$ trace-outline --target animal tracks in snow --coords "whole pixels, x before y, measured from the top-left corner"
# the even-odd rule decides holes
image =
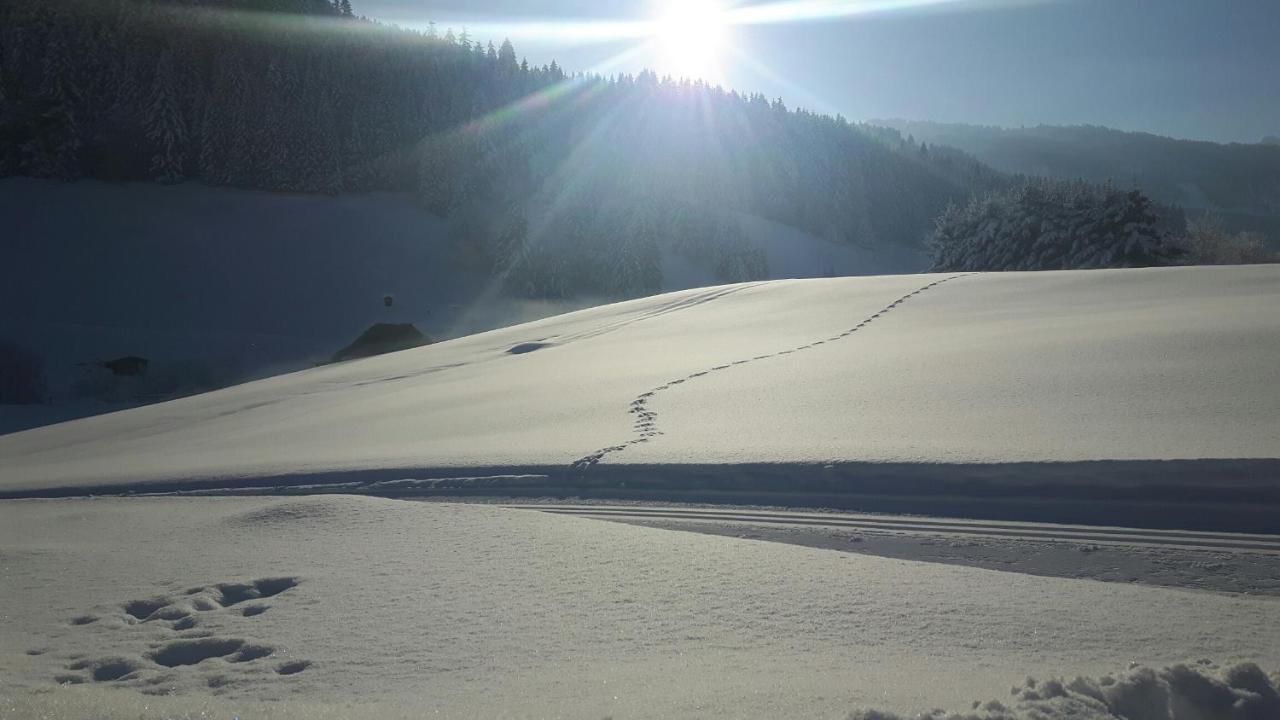
[[[195,613],[231,607],[250,600],[270,598],[295,586],[300,582],[295,578],[284,577],[255,580],[249,583],[220,583],[205,587],[194,587],[177,597],[163,596],[126,602],[122,607],[125,614],[143,623],[160,620],[176,622],[193,617]]]
[[[965,276],[961,274],[948,276],[922,286],[896,300],[852,327],[836,335],[799,346],[735,361],[700,370],[657,386],[639,395],[630,403],[628,412],[636,417],[633,423],[633,438],[625,442],[600,449],[573,462],[571,467],[578,472],[587,471],[609,455],[646,442],[662,433],[658,428],[658,413],[648,406],[652,398],[661,392],[716,372],[745,364],[789,355],[846,338],[865,327],[913,297],[944,283]],[[697,302],[685,301],[681,305],[697,304],[721,297],[732,290],[720,289]]]
[[[113,631],[127,633],[141,627],[162,627],[170,639],[150,642],[142,653],[96,658],[74,657],[54,679],[59,684],[141,681],[145,684],[161,684],[166,679],[156,673],[217,662],[219,670],[229,670],[238,665],[256,663],[272,658],[277,650],[273,646],[235,637],[228,637],[200,627],[205,618],[218,617],[220,626],[234,625],[263,614],[274,605],[266,601],[298,586],[301,581],[295,577],[270,577],[244,582],[225,582],[193,587],[174,593],[126,601],[117,607],[116,621],[123,621]],[[289,659],[274,668],[274,674],[285,676],[298,674],[311,666],[310,661]],[[81,615],[70,620],[70,626],[81,627],[97,623],[111,613]],[[222,688],[235,682],[234,675],[220,673],[207,678],[209,688]]]

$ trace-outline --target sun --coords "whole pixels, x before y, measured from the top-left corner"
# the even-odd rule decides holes
[[[727,34],[727,18],[724,8],[712,0],[667,0],[653,24],[653,35],[656,45],[656,62],[660,73],[693,79],[718,80],[720,75],[720,61]]]

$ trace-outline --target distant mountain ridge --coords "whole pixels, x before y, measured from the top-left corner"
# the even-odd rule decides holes
[[[1226,144],[1169,138],[1148,133],[1121,131],[1093,125],[1010,128],[877,118],[869,123],[887,127],[914,141],[953,147],[972,155],[995,169],[1010,173],[1111,183],[1123,188],[1138,186],[1159,202],[1179,205],[1191,213],[1214,211],[1233,229],[1260,231],[1269,237],[1273,244],[1280,243],[1280,145],[1274,137],[1255,144]]]

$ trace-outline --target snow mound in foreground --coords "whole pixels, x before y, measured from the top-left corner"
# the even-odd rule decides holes
[[[1205,659],[1192,664],[1177,664],[1159,670],[1138,666],[1123,673],[1095,678],[1077,677],[1073,680],[1051,679],[1040,683],[1029,677],[1023,685],[1012,688],[1010,701],[975,702],[972,712],[953,713],[937,710],[916,716],[916,720],[1271,720],[1280,717],[1280,675],[1269,676],[1254,663],[1244,663],[1221,668]],[[904,716],[872,710],[854,712],[848,720],[904,720]]]
[[[1254,663],[1244,663],[1222,668],[1203,660],[1193,664],[1178,664],[1157,670],[1141,665],[1119,674],[1097,678],[1053,679],[1041,682],[1031,679],[1012,689],[1011,700],[978,702],[971,711],[954,713],[938,710],[911,716],[873,710],[852,712],[847,720],[1273,720],[1280,716],[1280,675],[1269,676]],[[87,687],[63,687],[51,692],[6,698],[0,694],[0,718],[61,718],[92,717],[107,720],[184,719],[233,716],[283,720],[358,717],[402,718],[421,717],[425,708],[404,703],[348,704],[343,703],[234,701],[206,696],[154,696],[108,691]]]
[[[843,717],[862,707],[904,713],[935,707],[968,708],[971,700],[1000,697],[1010,708],[1038,699],[1063,704],[1047,683],[1007,695],[1014,679],[1103,675],[1137,660],[1154,669],[1197,657],[1252,661],[1269,670],[1280,668],[1280,605],[1275,599],[1044,577],[856,555],[753,540],[660,530],[526,510],[334,495],[308,498],[109,498],[0,502],[0,538],[5,582],[0,584],[0,717],[233,717],[562,717],[566,718]],[[1197,673],[1217,677],[1215,667],[1192,666]]]

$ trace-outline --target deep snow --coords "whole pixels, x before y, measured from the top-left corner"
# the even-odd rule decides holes
[[[1152,502],[1151,488],[1213,490],[1252,502],[1272,501],[1280,435],[1280,266],[1258,266],[954,276],[899,276],[768,282],[691,290],[595,308],[390,355],[288,374],[208,394],[0,437],[0,491],[211,481],[234,484],[283,475],[288,482],[333,482],[366,476],[386,480],[502,472],[570,473],[574,478],[635,466],[651,479],[697,464],[705,477],[722,468],[740,483],[757,474],[777,488],[800,482],[869,482],[879,472],[889,488],[960,478],[1022,490],[1050,480],[1057,486],[1106,487],[1138,502]]]
[[[1029,718],[1107,719],[1105,703],[1193,694],[1219,704],[1205,720],[1226,720],[1245,690],[1222,683],[1258,680],[1236,661],[1280,666],[1280,605],[1275,599],[1048,577],[884,558],[733,537],[675,532],[517,509],[328,495],[284,498],[106,498],[0,501],[0,714],[53,716],[526,717],[842,716],[861,707],[905,713],[998,700]],[[1274,517],[1280,380],[1280,268],[1254,267],[781,281],[699,289],[596,308],[390,355],[307,370],[208,394],[0,437],[0,492],[160,490],[265,482],[378,492],[418,491],[435,483],[516,485],[628,477],[628,482],[795,488],[956,486],[955,476],[972,483],[970,503],[997,504],[1006,495],[1094,495],[1124,511],[1181,493],[1183,510],[1209,516],[1222,498],[1238,500],[1220,518]],[[1027,687],[1020,679],[1116,674],[1110,681]],[[1167,671],[1126,670],[1132,661]],[[1175,665],[1206,657],[1224,664]]]
[[[758,541],[671,532],[495,507],[329,496],[301,498],[39,500],[0,502],[0,607],[5,625],[0,637],[0,710],[14,715],[49,709],[57,715],[142,717],[207,711],[217,715],[516,717],[840,717],[861,706],[908,712],[996,699],[1013,704],[1008,688],[1023,678],[1113,674],[1135,661],[1156,666],[1200,658],[1255,661],[1270,671],[1280,664],[1280,605],[1274,599],[1167,590],[883,559]],[[135,692],[178,695],[141,702]],[[97,695],[93,688],[131,689]]]

